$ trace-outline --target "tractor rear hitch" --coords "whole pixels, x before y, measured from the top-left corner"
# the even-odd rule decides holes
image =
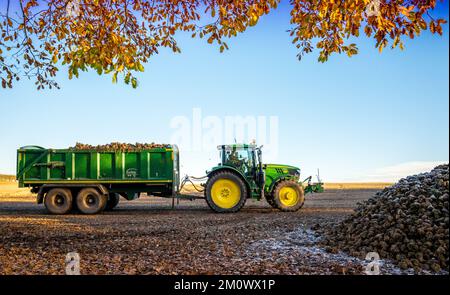
[[[319,174],[317,175],[318,181],[319,182],[313,183],[312,182],[312,176],[310,176],[305,179],[300,183],[304,184],[305,182],[307,183],[305,187],[305,193],[320,193],[324,192],[323,182],[320,179]]]

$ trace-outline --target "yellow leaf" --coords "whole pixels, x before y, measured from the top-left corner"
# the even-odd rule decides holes
[[[249,25],[251,26],[255,26],[257,23],[259,18],[258,15],[254,14],[252,14],[250,18]]]

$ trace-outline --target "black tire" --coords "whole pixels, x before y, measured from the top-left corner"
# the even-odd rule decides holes
[[[278,209],[278,208],[275,203],[274,200],[273,194],[271,193],[266,193],[265,196],[265,198],[268,204],[272,207],[276,209]]]
[[[305,199],[304,194],[304,190],[302,186],[298,183],[294,181],[280,181],[275,187],[272,194],[274,203],[277,208],[282,211],[287,212],[294,212],[298,210],[303,207]],[[289,188],[296,192],[296,197],[284,195],[283,189],[287,189],[285,188]],[[290,198],[291,202],[288,202]]]
[[[66,214],[72,209],[73,199],[70,189],[60,188],[54,188],[47,192],[46,196],[45,194],[44,204],[49,213],[59,215]]]
[[[120,200],[120,195],[116,193],[110,193],[108,199],[105,209],[105,211],[112,211],[118,204]]]
[[[243,180],[239,176],[234,173],[227,171],[223,171],[215,174],[211,176],[208,180],[206,184],[205,191],[205,195],[206,201],[209,207],[216,212],[221,213],[234,213],[239,211],[245,204],[248,194],[247,188]],[[231,189],[226,187],[226,185],[234,182],[233,189],[236,188],[238,194],[235,202],[231,202],[231,207],[226,206],[222,206],[216,203],[214,199],[218,200],[222,199],[226,199],[231,190]],[[226,181],[224,189],[229,192],[225,192],[227,195],[215,195],[212,191],[214,184],[219,181],[225,181]]]
[[[78,194],[76,200],[77,207],[82,213],[87,214],[95,214],[99,213],[105,209],[107,202],[107,197],[104,195],[99,193],[98,189],[92,188],[83,188]]]

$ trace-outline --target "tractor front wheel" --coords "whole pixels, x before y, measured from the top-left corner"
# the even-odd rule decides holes
[[[212,210],[219,213],[233,213],[239,211],[245,204],[247,197],[247,189],[245,184],[241,178],[232,172],[225,171],[219,172],[210,177],[206,183],[205,196],[207,203]]]
[[[277,184],[272,194],[272,202],[274,203],[275,207],[282,211],[289,212],[294,212],[299,210],[304,204],[305,199],[304,196],[304,191],[301,185],[294,181],[282,181]]]

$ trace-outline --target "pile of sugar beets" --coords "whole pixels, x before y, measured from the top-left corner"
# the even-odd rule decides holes
[[[426,271],[437,272],[449,269],[449,164],[438,166],[428,173],[419,174],[402,179],[396,184],[381,191],[364,203],[359,204],[355,212],[338,225],[317,229],[324,237],[322,242],[326,249],[331,252],[344,251],[356,257],[363,257],[370,252],[377,252],[381,259],[390,259],[403,269],[413,269],[417,272]]]
[[[77,142],[75,146],[70,148],[70,150],[84,150],[107,151],[138,151],[159,148],[168,148],[171,146],[166,144],[146,143],[137,143],[133,144],[127,143],[113,142],[108,144],[95,146],[87,144],[79,143]]]

